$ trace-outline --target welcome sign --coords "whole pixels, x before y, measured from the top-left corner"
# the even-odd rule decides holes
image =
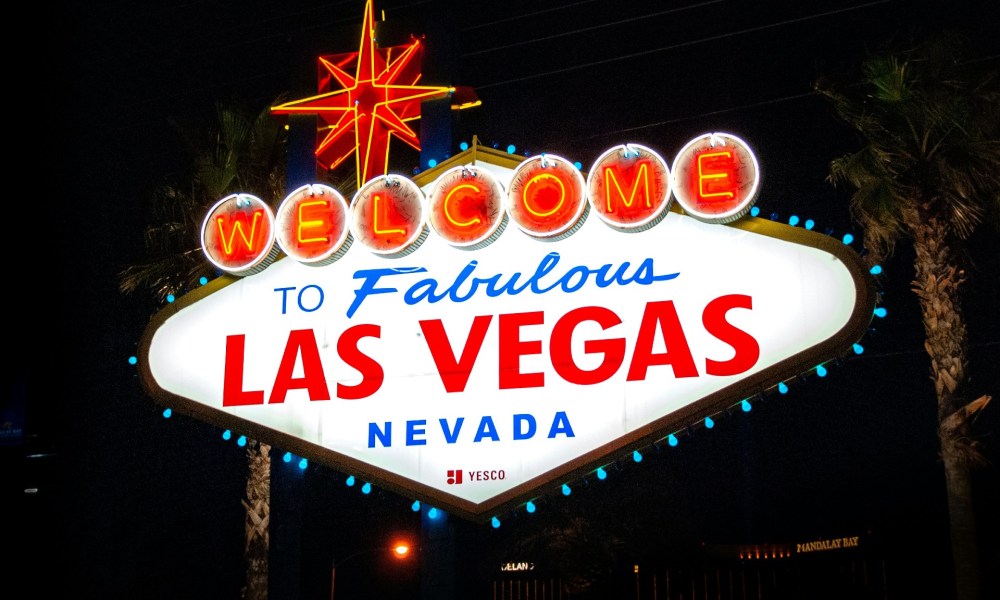
[[[265,201],[241,193],[221,200],[206,217],[202,238],[207,258],[228,274],[181,298],[154,317],[142,341],[144,384],[160,402],[471,519],[488,518],[814,367],[848,350],[865,332],[874,308],[874,294],[860,258],[846,245],[815,232],[745,216],[757,193],[759,173],[751,150],[734,135],[712,134],[693,139],[669,165],[650,148],[628,144],[609,149],[585,174],[562,157],[545,155],[523,160],[476,146],[414,179],[391,175],[366,182],[349,202],[326,185],[305,186],[291,193],[273,214]]]

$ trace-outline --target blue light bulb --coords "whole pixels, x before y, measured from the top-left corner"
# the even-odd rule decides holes
[[[432,168],[438,165],[436,159],[430,159],[428,162],[428,166]]]
[[[794,226],[798,225],[800,218],[796,215],[791,215],[789,219],[789,225]]]
[[[887,315],[887,310],[883,307],[879,307],[874,310],[874,314],[876,317],[883,318]]]
[[[353,487],[355,484],[355,477],[351,474],[345,481],[346,485],[349,487]]]
[[[815,221],[811,219],[807,219],[804,225],[805,229],[810,230],[812,230],[815,226]]]
[[[789,389],[788,385],[784,382],[779,382],[778,386],[778,390],[780,394],[786,394],[790,390]]]
[[[528,501],[526,504],[526,511],[529,513],[535,513],[536,509],[536,507],[533,501]]]
[[[468,149],[469,148],[469,144],[468,143],[463,141],[459,144],[460,150],[464,151]]]
[[[366,495],[371,493],[372,487],[370,483],[366,481],[362,487],[361,489],[362,493]]]
[[[853,346],[853,350],[855,354],[859,355],[863,353],[864,351],[864,347],[858,343],[854,343]]]
[[[853,242],[854,238],[853,234],[848,233],[843,236],[843,243],[845,244],[849,244]]]
[[[508,154],[513,154],[517,151],[515,145],[511,144],[507,146],[507,150]]]
[[[130,365],[136,365],[138,361],[137,357],[133,356],[128,357],[128,361]]]
[[[672,433],[668,435],[668,443],[671,447],[675,447],[678,445],[679,441],[677,437]]]
[[[237,443],[240,447],[244,447],[247,443],[247,439],[245,435],[242,435],[238,438]]]
[[[599,467],[596,471],[597,476],[599,480],[603,480],[607,478],[607,473],[603,467]]]
[[[816,372],[819,377],[824,377],[826,376],[828,372],[824,365],[818,365],[816,368]]]
[[[499,528],[501,523],[499,519],[495,516],[493,516],[491,520],[491,524],[493,528]]]
[[[231,430],[227,429],[222,433],[222,439],[227,441],[231,439],[232,435],[232,434]]]
[[[308,464],[308,460],[305,458],[301,458],[298,464],[298,466],[301,470],[305,470],[307,468]]]
[[[873,275],[877,275],[881,274],[883,270],[881,266],[882,265],[875,265],[870,269],[870,273]]]
[[[747,400],[745,399],[741,401],[741,407],[743,411],[744,412],[750,412],[752,408],[751,403]]]
[[[707,416],[706,418],[705,416],[704,424],[707,429],[711,429],[714,427],[715,423],[713,419],[709,416]]]
[[[411,510],[414,512],[419,512],[420,508],[421,508],[421,504],[419,500],[413,502],[411,506]],[[468,145],[463,143],[463,145]]]
[[[751,208],[750,213],[751,216],[756,217],[760,214],[760,208],[756,206],[755,206]]]
[[[287,452],[283,455],[283,461],[286,463],[290,463],[292,459],[292,454],[293,453],[285,451]]]
[[[438,516],[438,511],[439,510],[434,507],[430,507],[427,513],[428,518],[433,520],[437,518]]]
[[[170,408],[166,408],[162,413],[163,418],[169,419],[172,415],[172,409]]]
[[[568,484],[564,483],[561,488],[562,493],[564,496],[568,496],[573,492]]]
[[[638,450],[634,450],[632,457],[634,462],[638,463],[642,461],[643,460],[643,456],[642,455]]]

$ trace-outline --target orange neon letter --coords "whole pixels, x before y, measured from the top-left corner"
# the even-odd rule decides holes
[[[734,173],[732,162],[732,153],[727,151],[707,153],[698,156],[699,197],[712,201],[709,199],[733,199],[736,193],[722,188],[727,184],[733,188],[731,178]],[[711,169],[718,169],[728,167],[721,171]]]
[[[458,191],[462,189],[471,189],[473,193],[480,193],[480,188],[471,184],[461,184],[449,191],[445,198],[443,205],[443,211],[449,222],[457,227],[467,227],[479,224],[483,221],[478,217],[474,217],[470,220],[464,222],[460,222],[454,219],[448,209],[449,203],[453,195]]]
[[[522,196],[522,201],[525,208],[529,213],[536,217],[542,218],[550,216],[556,213],[565,201],[565,187],[561,179],[554,175],[543,173],[533,177],[525,184]],[[552,209],[547,212],[542,212],[534,210],[529,204],[528,200],[529,196],[529,191],[532,185],[541,183],[543,179],[551,179],[555,181],[559,188],[559,200]]]
[[[227,220],[222,215],[216,218],[217,225],[219,232],[219,236],[223,243],[223,251],[225,255],[229,256],[233,254],[234,250],[234,241],[237,233],[245,245],[248,252],[254,252],[253,242],[256,236],[256,231],[258,223],[262,215],[262,211],[256,209],[253,213],[252,224],[250,228],[249,236],[244,233],[244,227],[245,218],[234,217],[232,221],[233,225],[229,236],[226,235],[225,226]]]
[[[615,175],[615,169],[608,167],[605,168],[605,179],[607,183],[606,195],[607,211],[609,214],[615,212],[612,206],[612,197],[611,188],[612,186],[626,207],[631,207],[634,201],[639,184],[641,180],[646,208],[651,208],[650,195],[650,187],[648,165],[646,162],[642,162],[639,166],[636,177],[632,184],[628,198],[625,198],[625,195]]]
[[[300,203],[298,207],[298,216],[297,239],[300,244],[323,242],[329,242],[329,236],[307,237],[304,236],[304,230],[311,228],[315,229],[320,228],[327,223],[327,221],[318,219],[307,220],[305,214],[308,208],[318,206],[328,206],[327,201],[318,200],[314,201]]]
[[[391,234],[395,233],[402,235],[406,233],[406,230],[401,228],[389,229],[380,229],[378,216],[380,212],[379,210],[380,200],[382,199],[380,195],[375,195],[373,201],[373,231],[376,235]],[[386,218],[388,220],[388,209],[384,210]]]

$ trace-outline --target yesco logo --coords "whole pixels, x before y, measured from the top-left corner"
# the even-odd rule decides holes
[[[748,213],[759,188],[759,169],[753,153],[744,141],[723,132],[696,137],[679,152],[671,168],[656,151],[638,144],[625,144],[609,149],[591,165],[587,180],[576,166],[562,157],[544,154],[524,160],[515,170],[507,188],[487,170],[467,165],[446,170],[425,193],[415,182],[395,174],[370,179],[349,202],[339,192],[323,184],[304,185],[287,196],[274,214],[266,202],[249,194],[232,194],[212,207],[202,224],[201,243],[206,256],[218,269],[241,276],[259,273],[282,253],[299,262],[319,267],[340,259],[354,242],[377,255],[400,258],[416,250],[432,231],[452,246],[468,250],[482,249],[496,241],[509,221],[529,237],[554,241],[574,234],[590,211],[614,230],[638,233],[661,222],[674,197],[688,215],[709,223],[727,223]]]
[[[469,470],[467,479],[470,481],[501,481],[506,479],[506,471],[502,469],[498,470]],[[465,478],[463,470],[447,470],[447,474],[446,481],[448,485],[457,485],[462,484]]]

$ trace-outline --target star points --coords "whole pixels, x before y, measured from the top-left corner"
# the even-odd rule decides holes
[[[418,86],[423,48],[420,39],[414,37],[408,45],[379,48],[376,44],[372,0],[367,0],[365,8],[359,50],[355,52],[318,57],[318,94],[272,107],[272,114],[316,114],[319,122],[315,155],[319,164],[331,171],[355,154],[359,188],[373,177],[387,172],[390,139],[394,137],[419,151],[420,145],[417,133],[407,122],[420,118],[420,105],[423,101],[444,97],[454,92],[452,86]]]

